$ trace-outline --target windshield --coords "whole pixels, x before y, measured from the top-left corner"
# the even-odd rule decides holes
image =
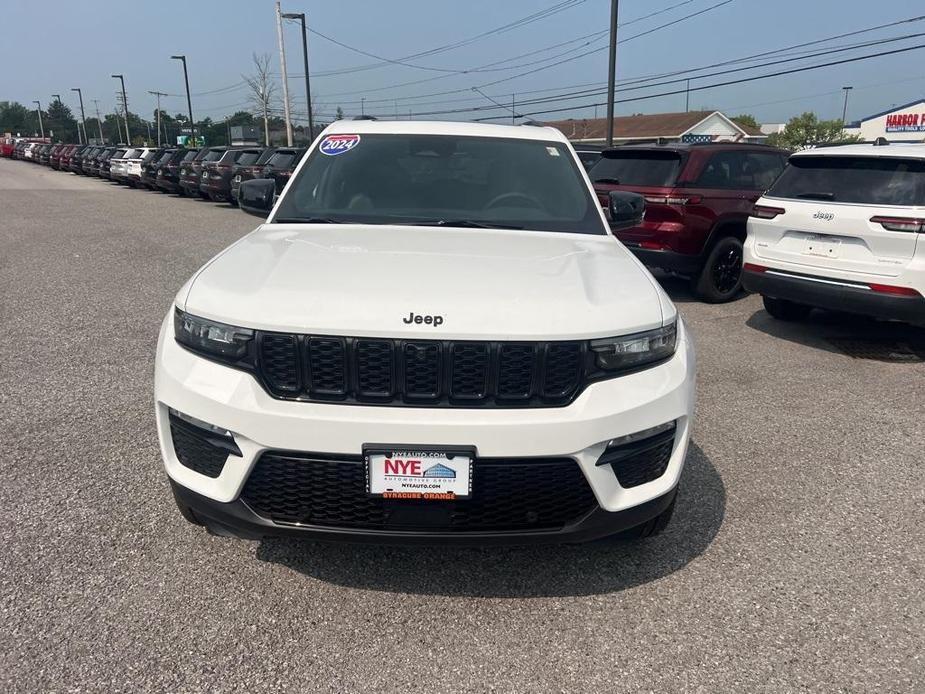
[[[925,160],[880,157],[824,156],[805,155],[792,157],[784,171],[767,193],[769,197],[880,205],[918,206],[925,205]]]
[[[260,155],[260,152],[243,152],[239,157],[236,163],[240,165],[245,166],[251,165],[255,163]]]
[[[598,208],[567,145],[562,143],[525,139],[410,134],[330,135],[319,143],[281,201],[275,220],[323,219],[327,221],[351,221],[375,224],[434,224],[444,226],[476,226],[526,228],[530,230],[606,234]]]
[[[593,183],[597,182],[624,185],[647,186],[660,187],[674,185],[681,167],[681,156],[679,152],[665,151],[631,150],[627,151],[606,151],[588,173]]]
[[[284,169],[289,167],[293,162],[295,158],[295,154],[292,152],[277,152],[268,160],[267,165],[276,169]]]
[[[254,164],[257,165],[261,165],[266,164],[268,160],[272,157],[276,150],[272,148],[268,148],[262,152],[259,157]]]

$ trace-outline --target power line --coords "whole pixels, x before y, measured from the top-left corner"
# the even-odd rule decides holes
[[[805,72],[833,66],[904,53],[925,48],[925,43],[919,45],[886,51],[874,54],[849,58],[810,66],[806,66],[755,76],[694,87],[690,87],[690,91],[701,91],[714,88],[755,81],[781,76]],[[649,95],[616,100],[616,103],[626,103],[646,100],[686,93],[686,88]],[[603,103],[590,103],[576,106],[524,113],[523,116],[541,115],[604,105]],[[474,120],[491,120],[491,117]]]

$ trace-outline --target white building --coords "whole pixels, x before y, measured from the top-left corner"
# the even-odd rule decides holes
[[[913,102],[892,108],[886,111],[868,116],[852,123],[846,124],[845,133],[858,135],[865,141],[872,142],[881,137],[892,142],[925,142],[925,99],[920,99]]]

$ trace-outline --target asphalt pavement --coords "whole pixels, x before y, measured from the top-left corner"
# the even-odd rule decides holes
[[[212,536],[184,522],[173,506],[157,449],[153,411],[153,361],[158,327],[180,285],[207,259],[256,225],[256,219],[224,205],[137,190],[11,160],[0,161],[0,686],[4,692],[66,691],[381,691],[432,692],[793,691],[922,692],[925,682],[925,331],[821,313],[802,325],[771,320],[753,295],[720,307],[693,302],[682,280],[662,278],[696,336],[700,360],[697,417],[677,512],[666,534],[642,543],[531,548],[447,549],[312,544],[278,540],[251,542]]]

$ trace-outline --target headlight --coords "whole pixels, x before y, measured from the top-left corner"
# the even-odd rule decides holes
[[[181,344],[193,350],[208,355],[233,360],[241,359],[247,355],[249,343],[253,340],[254,331],[225,324],[194,316],[176,309],[174,323],[176,340]]]
[[[651,363],[663,360],[674,354],[676,348],[677,324],[676,320],[670,324],[654,330],[619,337],[600,339],[591,341],[591,348],[595,356],[597,367],[605,371],[618,371],[634,369]]]

